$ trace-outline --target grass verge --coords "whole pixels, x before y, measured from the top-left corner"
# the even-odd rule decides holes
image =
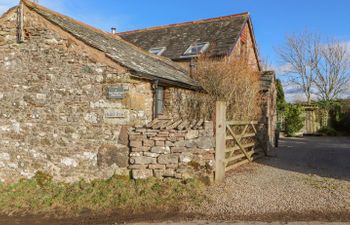
[[[148,210],[160,210],[164,211],[168,210],[179,209],[191,205],[197,205],[204,200],[204,196],[203,191],[205,186],[200,182],[196,180],[179,181],[173,179],[159,180],[155,179],[139,180],[132,180],[126,177],[115,176],[107,180],[98,180],[88,183],[83,180],[75,184],[60,183],[53,181],[51,176],[41,173],[37,173],[31,180],[21,180],[17,183],[8,185],[4,184],[0,184],[0,213],[9,215],[18,214],[43,214],[78,215],[82,212],[88,210],[98,213],[105,213],[112,212],[116,210],[128,210],[131,212],[144,212]]]

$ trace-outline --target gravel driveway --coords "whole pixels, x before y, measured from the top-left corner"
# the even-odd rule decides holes
[[[339,221],[343,220],[350,221],[350,138],[340,137],[306,137],[300,138],[281,139],[280,148],[270,156],[254,163],[243,166],[237,170],[231,171],[223,184],[211,187],[208,192],[209,201],[198,208],[193,208],[192,211],[206,215],[210,218],[223,219],[262,220],[266,221],[287,220],[334,220]]]

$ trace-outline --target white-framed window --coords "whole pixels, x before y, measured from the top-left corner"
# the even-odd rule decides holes
[[[205,52],[208,48],[209,46],[209,42],[198,42],[193,44],[185,51],[186,52],[182,55],[185,57],[197,56],[198,55]]]
[[[155,47],[150,49],[149,50],[150,54],[151,53],[159,56],[163,54],[163,53],[166,49],[166,47]]]

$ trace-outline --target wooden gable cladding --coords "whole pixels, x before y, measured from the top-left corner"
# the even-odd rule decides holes
[[[247,43],[249,36],[249,28],[246,24],[240,36],[240,39],[242,43]]]

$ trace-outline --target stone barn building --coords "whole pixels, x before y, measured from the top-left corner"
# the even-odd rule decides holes
[[[260,65],[250,16],[246,13],[230,16],[123,33],[119,35],[107,33],[40,6],[28,0],[22,0],[18,6],[11,9],[0,17],[0,182],[13,182],[23,178],[31,178],[39,171],[49,174],[57,180],[67,182],[108,178],[114,175],[131,175],[136,179],[154,176],[159,178],[170,177],[182,179],[198,176],[213,179],[215,160],[215,138],[213,122],[200,119],[189,121],[184,118],[176,119],[176,114],[186,113],[187,105],[178,102],[202,88],[190,77],[196,57],[204,53],[217,58],[228,56],[247,58],[249,65],[262,73],[262,90],[266,100],[265,120],[269,124],[268,133],[273,134],[272,125],[274,113],[274,73],[263,74]]]
[[[129,153],[127,126],[142,126],[163,113],[172,97],[165,94],[171,89],[191,91],[200,89],[183,68],[170,60],[146,52],[118,37],[104,32],[42,7],[27,0],[22,0],[19,6],[11,9],[0,18],[0,182],[11,182],[23,178],[30,178],[39,170],[49,174],[62,181],[73,182],[83,178],[89,180],[99,178],[107,178],[115,174],[128,174]]]

